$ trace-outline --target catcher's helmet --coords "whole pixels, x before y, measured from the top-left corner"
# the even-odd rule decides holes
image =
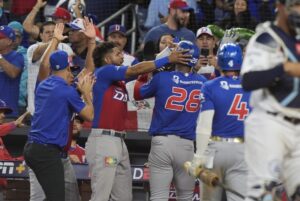
[[[178,45],[177,49],[180,50],[190,50],[185,54],[190,54],[192,57],[189,63],[188,64],[189,67],[194,67],[198,61],[200,52],[199,48],[191,42],[189,41],[183,40],[178,43]]]
[[[234,70],[239,70],[241,69],[242,61],[242,51],[239,45],[232,43],[229,43],[222,45],[218,51],[217,56],[218,61],[218,65],[223,71]]]

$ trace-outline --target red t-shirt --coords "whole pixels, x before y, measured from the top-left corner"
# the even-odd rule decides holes
[[[35,4],[36,4],[37,0],[26,0],[26,4],[24,0],[12,0],[11,11],[13,14],[18,15],[22,15],[27,14],[31,11]]]
[[[69,157],[71,155],[76,155],[80,161],[80,163],[84,163],[86,162],[85,157],[85,149],[77,144],[75,145],[77,146],[73,147],[71,146],[68,152]]]

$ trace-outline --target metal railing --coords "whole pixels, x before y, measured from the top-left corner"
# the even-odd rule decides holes
[[[136,13],[137,9],[137,5],[131,3],[129,4],[128,4],[119,10],[103,21],[96,26],[101,29],[101,33],[105,39],[105,25],[113,20],[118,17],[121,16],[121,23],[120,23],[123,27],[125,24],[125,20],[126,12],[129,11],[131,12],[132,16],[132,26],[129,30],[128,28],[126,34],[127,37],[131,35],[131,51],[130,49],[131,54],[133,54],[135,50],[136,42],[136,36],[137,24]]]

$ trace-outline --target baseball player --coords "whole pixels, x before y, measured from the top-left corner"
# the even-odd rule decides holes
[[[244,89],[252,91],[250,102],[253,110],[245,122],[245,158],[249,169],[247,191],[247,196],[246,200],[261,200],[273,196],[268,192],[282,180],[289,196],[294,200],[300,200],[300,178],[299,174],[300,164],[300,95],[299,90],[300,84],[299,80],[300,74],[300,51],[299,46],[300,26],[299,22],[300,10],[300,0],[281,0],[277,2],[277,15],[274,23],[265,23],[257,27],[256,33],[251,39],[247,48],[242,68],[243,84]]]
[[[184,51],[173,51],[170,56],[152,61],[142,62],[132,66],[122,66],[123,60],[123,55],[119,48],[112,42],[102,42],[99,46],[95,47],[95,33],[89,31],[88,35],[90,39],[89,44],[89,48],[86,60],[88,63],[91,59],[97,68],[88,65],[87,72],[94,72],[96,78],[96,82],[93,91],[93,102],[95,109],[95,115],[92,126],[92,129],[86,144],[86,157],[89,167],[91,178],[91,184],[92,192],[91,201],[105,201],[109,200],[132,201],[132,177],[128,151],[124,140],[126,127],[125,126],[127,111],[127,107],[128,95],[125,86],[125,81],[132,80],[138,75],[151,72],[156,69],[160,68],[169,63],[185,63],[190,60],[190,56],[185,54]]]
[[[165,71],[156,74],[147,84],[140,82],[136,83],[134,94],[136,100],[140,100],[146,98],[155,97],[155,105],[151,124],[149,132],[152,136],[151,149],[149,156],[150,180],[150,189],[151,195],[150,200],[160,201],[164,200],[167,201],[169,197],[169,191],[171,182],[173,181],[176,189],[177,200],[192,200],[195,183],[194,178],[186,174],[182,164],[187,160],[191,160],[193,157],[196,121],[199,113],[200,103],[201,87],[206,80],[204,76],[195,73],[191,73],[191,69],[196,65],[199,57],[199,50],[197,46],[188,41],[181,41],[178,45],[179,49],[188,50],[188,54],[192,55],[191,61],[185,64],[176,64],[176,71],[170,72]]]
[[[244,160],[244,121],[250,111],[248,100],[249,100],[249,92],[245,92],[242,88],[241,81],[239,74],[242,62],[242,51],[238,44],[228,43],[220,47],[217,55],[218,65],[222,71],[222,76],[219,77],[205,83],[202,89],[203,94],[202,99],[201,112],[198,119],[196,132],[197,134],[197,150],[193,160],[192,167],[205,166],[210,169],[218,175],[221,182],[243,195],[246,193],[246,175],[247,171],[246,164]],[[223,189],[219,187],[211,188],[201,182],[201,200],[221,201]],[[242,199],[229,192],[226,192],[228,201],[241,201]],[[212,142],[208,143],[210,138]]]

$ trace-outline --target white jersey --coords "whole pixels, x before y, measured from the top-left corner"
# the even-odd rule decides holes
[[[33,53],[39,45],[44,44],[41,42],[38,43],[34,44],[29,47],[27,52],[28,64],[28,81],[27,90],[28,94],[27,101],[28,102],[27,111],[29,111],[33,116],[34,110],[34,104],[35,90],[37,79],[38,74],[41,62],[41,58],[37,61],[32,63]],[[71,56],[75,54],[74,53],[70,46],[64,43],[60,43],[58,46],[58,49],[61,50],[66,51],[70,57]]]
[[[247,47],[241,71],[241,75],[253,71],[258,71],[269,70],[287,61],[288,50],[281,38],[274,32],[270,26],[269,22],[257,26],[256,34],[250,39]],[[285,107],[280,100],[274,96],[268,88],[262,88],[264,89],[253,90],[251,96],[250,101],[250,105],[255,109],[273,112],[278,112],[283,114],[287,116],[293,117],[300,118],[300,108]],[[265,45],[261,42],[257,42],[257,38],[263,34],[263,33],[267,33],[275,40],[272,46]]]

